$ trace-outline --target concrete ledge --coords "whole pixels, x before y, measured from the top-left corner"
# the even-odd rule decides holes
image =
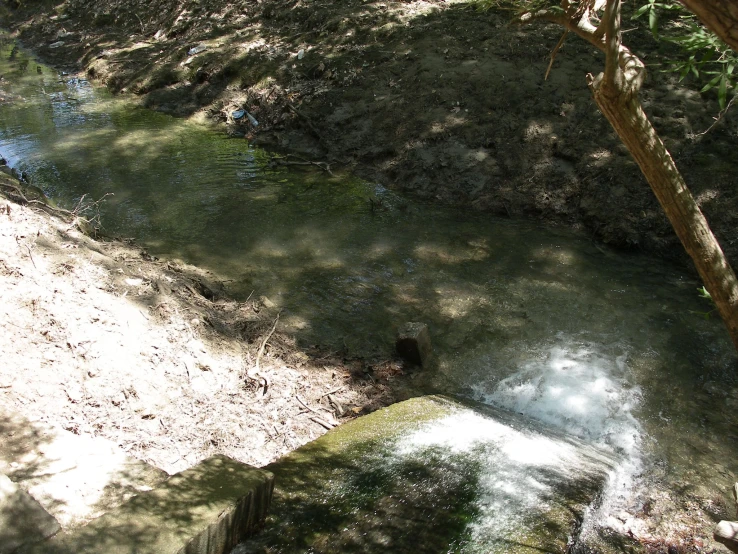
[[[58,535],[49,541],[27,551],[34,554],[97,554],[105,552],[120,554],[224,554],[247,536],[263,521],[272,498],[274,482],[272,473],[242,464],[223,456],[215,456],[188,470],[174,476],[156,489],[136,496],[116,509],[78,529]]]
[[[60,530],[60,526],[54,517],[49,514],[37,501],[11,481],[7,476],[0,474],[0,554],[7,554],[13,552],[24,544],[30,544],[41,541],[55,534]]]
[[[0,471],[29,494],[68,531],[114,509],[136,495],[151,490],[170,477],[166,473],[126,454],[111,441],[102,438],[75,434],[37,421],[31,422],[17,414],[0,411]]]

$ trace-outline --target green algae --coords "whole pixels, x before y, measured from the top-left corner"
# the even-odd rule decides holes
[[[485,527],[490,510],[484,497],[490,470],[489,460],[499,457],[500,444],[481,441],[470,448],[453,449],[442,442],[410,446],[413,438],[454,417],[477,414],[479,409],[496,417],[480,416],[472,422],[486,422],[517,437],[522,422],[515,416],[477,406],[467,406],[447,397],[429,396],[406,401],[345,424],[267,467],[276,477],[274,506],[263,533],[243,545],[243,552],[307,552],[334,553],[413,552],[504,553],[563,552],[585,509],[601,489],[613,460],[567,437],[556,435],[552,439],[579,450],[583,464],[592,464],[590,469],[580,474],[576,469],[563,471],[532,467],[529,475],[548,489],[539,506],[519,518],[515,525]]]

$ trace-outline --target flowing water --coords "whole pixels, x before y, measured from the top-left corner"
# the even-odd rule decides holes
[[[735,353],[719,320],[702,316],[712,307],[696,293],[699,283],[682,269],[642,255],[618,253],[595,244],[587,237],[528,223],[422,204],[400,197],[380,185],[314,171],[296,171],[271,164],[269,155],[219,131],[135,107],[130,100],[115,98],[74,76],[62,76],[38,64],[7,40],[0,51],[3,79],[0,83],[0,156],[58,204],[71,208],[81,199],[103,199],[98,210],[106,233],[134,238],[153,254],[178,258],[210,270],[236,297],[265,296],[283,309],[282,322],[304,344],[317,344],[356,355],[390,355],[396,328],[410,320],[429,324],[435,351],[435,368],[420,379],[421,385],[512,410],[587,440],[621,457],[604,504],[592,518],[618,526],[612,514],[642,509],[657,492],[699,499],[700,510],[729,488],[738,473],[735,409],[738,405]],[[461,435],[447,429],[435,434],[453,440]]]

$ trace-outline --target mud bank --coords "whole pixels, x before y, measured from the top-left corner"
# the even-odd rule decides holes
[[[255,143],[299,153],[306,157],[350,169],[363,176],[422,199],[464,206],[505,217],[529,217],[584,230],[596,240],[620,247],[639,249],[687,262],[684,253],[639,170],[597,109],[585,84],[585,73],[601,71],[603,59],[592,47],[571,37],[560,52],[548,80],[543,77],[560,30],[552,26],[510,27],[508,13],[480,12],[466,2],[421,1],[401,2],[342,2],[189,0],[184,2],[124,0],[68,0],[5,10],[14,31],[24,44],[55,65],[82,70],[114,91],[132,93],[146,106],[184,116],[200,114],[225,123],[230,133],[246,136]],[[695,135],[710,126],[719,109],[713,97],[656,70],[663,60],[660,48],[643,29],[628,32],[629,45],[652,67],[643,98],[646,109],[671,151],[730,259],[738,259],[736,158],[732,155],[738,124],[731,114],[707,136]],[[234,121],[232,113],[243,107],[260,123],[256,127],[245,117]]]

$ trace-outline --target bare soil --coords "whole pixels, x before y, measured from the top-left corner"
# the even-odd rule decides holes
[[[91,239],[80,231],[81,220],[67,214],[51,215],[52,210],[37,201],[29,200],[13,178],[0,172],[0,408],[60,426],[72,432],[105,436],[133,455],[173,474],[217,452],[260,467],[326,432],[330,427],[408,396],[400,382],[405,379],[401,364],[394,360],[345,359],[329,352],[303,352],[275,326],[278,316],[267,298],[239,303],[220,295],[221,286],[202,270],[154,258],[132,244]]]

